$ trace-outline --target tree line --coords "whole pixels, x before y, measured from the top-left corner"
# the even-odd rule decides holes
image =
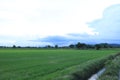
[[[75,44],[70,44],[69,47],[71,48],[84,49],[94,49],[98,50],[102,48],[113,48],[110,44],[106,43],[94,44],[94,45],[82,43],[78,42],[78,43],[74,45]]]
[[[120,48],[120,45],[116,44],[117,45],[113,44],[104,43],[94,44],[87,44],[78,42],[77,44],[71,44],[67,46],[62,46],[54,45],[56,46],[47,45],[43,47],[34,47],[28,46],[24,47],[13,45],[12,47],[0,46],[0,48],[40,48],[51,49],[52,48],[57,49],[61,48],[74,49],[94,49],[99,50],[103,48]]]

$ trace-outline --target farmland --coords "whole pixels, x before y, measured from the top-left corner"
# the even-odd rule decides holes
[[[56,80],[60,79],[61,80],[65,78],[70,74],[76,70],[77,70],[78,66],[80,66],[79,67],[83,65],[89,61],[104,57],[109,55],[112,54],[116,53],[120,51],[120,49],[116,49],[98,50],[83,50],[65,49],[0,49],[0,80]]]

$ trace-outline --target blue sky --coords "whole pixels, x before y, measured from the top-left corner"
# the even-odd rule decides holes
[[[11,46],[15,44],[15,45],[22,46],[34,46],[53,45],[57,44],[62,45],[67,45],[73,43],[79,42],[92,43],[99,43],[103,42],[112,43],[120,43],[119,33],[120,33],[120,5],[120,0],[0,0],[0,45]]]

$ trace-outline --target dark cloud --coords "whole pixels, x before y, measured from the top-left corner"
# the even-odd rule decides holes
[[[103,17],[100,19],[94,21],[88,24],[89,26],[96,29],[96,31],[98,31],[100,35],[99,34],[98,38],[111,39],[120,39],[119,35],[120,33],[120,4],[116,4],[118,5],[114,5],[109,7],[105,9],[103,13]]]
[[[69,41],[69,39],[65,37],[61,36],[51,36],[41,39],[41,41],[48,42],[53,42],[54,43],[59,42],[57,43],[61,42],[65,42]]]
[[[81,42],[86,43],[104,43],[102,42],[111,43],[119,43],[120,45],[120,36],[119,38],[120,30],[120,4],[116,4],[118,5],[114,5],[109,7],[105,9],[103,13],[103,17],[100,19],[94,21],[88,24],[90,26],[88,27],[95,28],[96,31],[99,32],[99,35],[92,36],[88,34],[82,34],[74,33],[68,34],[68,37],[60,36],[51,36],[40,39],[35,40],[35,41],[46,42],[51,44],[66,45],[73,43]]]
[[[63,36],[50,36],[43,38],[42,38],[35,41],[45,42],[55,45],[55,44],[63,46],[61,45],[67,45],[71,42],[75,42],[77,41],[70,38],[67,38]]]
[[[61,46],[63,46],[71,44],[76,44],[77,42],[86,43],[94,43],[95,40],[90,39],[90,36],[88,34],[84,34],[70,33],[72,34],[68,34],[66,38],[66,36],[50,36],[43,38],[41,38],[33,41],[42,42],[44,42],[49,43],[54,45],[57,44]]]
[[[32,40],[32,42],[39,42],[46,43],[52,45],[56,45],[56,44],[60,46],[65,46],[71,44],[76,44],[78,42],[90,44],[103,43],[119,43],[120,45],[120,39],[99,39],[87,37],[86,34],[84,37],[80,38],[78,37],[82,37],[78,34],[73,34],[75,35],[71,34],[69,35],[73,36],[77,38],[68,37],[60,36],[51,36],[43,38],[38,39],[36,40]]]
[[[79,33],[72,33],[67,35],[74,37],[81,38],[83,38],[81,39],[90,37],[92,36],[86,33],[81,34]]]

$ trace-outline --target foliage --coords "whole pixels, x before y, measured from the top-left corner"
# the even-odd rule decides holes
[[[16,48],[16,45],[13,45],[13,48]]]
[[[49,49],[53,48],[58,49],[56,48],[69,49],[67,48],[76,49],[93,49],[100,50],[102,47],[102,49],[109,48],[120,48],[120,44],[112,44],[104,43],[94,44],[90,44],[82,43],[78,42],[77,44],[71,44],[67,46],[63,45],[65,46],[62,46],[58,47],[60,46],[56,44],[55,46],[51,45],[53,46],[49,45],[43,46],[42,47],[38,46],[40,47],[34,46],[35,47],[31,46],[27,46],[23,47],[24,46],[19,46],[13,45],[12,47],[8,46],[0,46],[0,48],[37,48],[44,49],[42,48],[47,49],[51,48]]]
[[[55,45],[55,48],[58,48],[58,45]]]
[[[76,48],[81,49],[85,49],[86,48],[86,44],[85,43],[81,43],[79,41],[76,45]]]
[[[70,44],[69,47],[71,48],[75,48],[75,45],[74,44]]]

